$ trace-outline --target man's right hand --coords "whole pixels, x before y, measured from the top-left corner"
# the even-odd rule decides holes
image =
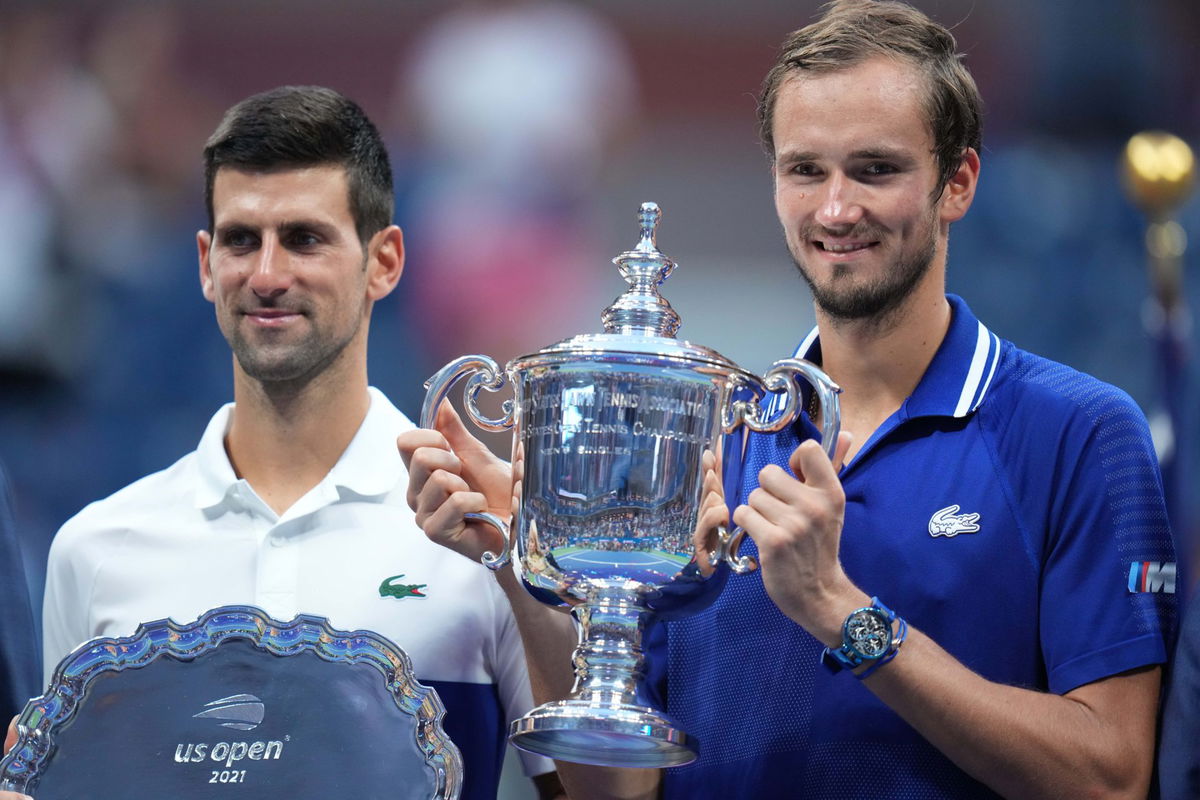
[[[18,717],[14,716],[10,721],[5,738],[4,745],[3,754],[6,755],[16,743],[18,738],[18,733],[16,725]]]
[[[15,715],[10,722],[5,737],[3,752],[6,755],[16,743],[18,738],[18,734],[16,726],[17,718]],[[0,800],[33,800],[28,796],[14,792],[0,791]]]
[[[493,455],[484,444],[469,432],[461,419],[448,402],[442,402],[435,421],[435,429],[418,429],[399,435],[397,445],[409,473],[407,501],[416,514],[416,521],[430,539],[475,561],[479,560],[485,551],[500,552],[503,546],[498,531],[486,523],[465,520],[463,514],[489,512],[507,520],[512,515],[513,473],[510,465]]]

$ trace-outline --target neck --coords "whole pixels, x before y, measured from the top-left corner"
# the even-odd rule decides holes
[[[822,367],[843,390],[841,397],[842,429],[853,433],[854,441],[848,460],[887,418],[893,414],[915,389],[944,338],[950,322],[950,307],[944,296],[944,283],[939,279],[915,291],[885,319],[850,321],[832,319],[818,308],[817,316],[821,345]]]
[[[247,481],[261,498],[278,514],[282,514],[323,479],[337,462],[361,425],[370,404],[364,363],[346,369],[331,369],[304,383],[264,383],[246,375],[235,362],[235,406],[225,444],[227,453],[236,474]]]

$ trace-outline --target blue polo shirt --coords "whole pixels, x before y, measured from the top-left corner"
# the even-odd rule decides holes
[[[1165,662],[1175,623],[1175,557],[1165,511],[1159,472],[1144,416],[1126,393],[1075,370],[1022,351],[984,328],[959,297],[949,296],[953,316],[948,333],[914,392],[840,472],[847,500],[840,558],[849,577],[866,593],[875,595],[975,672],[997,682],[1057,693],[1136,667]],[[955,766],[849,673],[832,674],[817,662],[823,646],[773,606],[758,573],[731,579],[715,605],[696,616],[655,626],[648,638],[652,651],[646,690],[701,744],[700,760],[666,772],[665,797],[973,798],[995,796]],[[738,504],[756,487],[758,471],[769,462],[784,465],[800,440],[817,434],[806,418],[781,434],[748,436],[743,467],[726,476]],[[798,353],[819,364],[821,348],[814,331]],[[741,553],[756,552],[748,536]]]

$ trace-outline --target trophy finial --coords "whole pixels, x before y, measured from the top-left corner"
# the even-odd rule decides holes
[[[627,251],[613,259],[625,280],[630,284],[628,290],[603,312],[602,319],[606,332],[667,337],[673,337],[680,326],[679,316],[659,292],[658,286],[668,277],[676,264],[657,248],[657,228],[662,216],[659,206],[652,202],[641,203],[638,215],[640,226],[640,240],[633,250]]]
[[[662,213],[658,205],[653,202],[643,202],[640,207],[639,216],[641,227],[640,241],[635,249],[640,252],[658,252],[657,243],[657,227],[662,217]]]

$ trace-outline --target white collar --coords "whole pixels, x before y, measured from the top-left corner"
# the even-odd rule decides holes
[[[366,498],[381,498],[390,492],[404,475],[405,469],[395,443],[396,435],[414,426],[377,388],[369,387],[370,404],[366,415],[356,434],[325,478],[296,505],[313,496],[324,504],[338,499],[342,489]],[[195,503],[197,508],[209,508],[225,503],[233,490],[246,482],[236,476],[225,449],[224,440],[228,430],[234,405],[230,403],[218,410],[207,426],[196,450],[197,473]]]

